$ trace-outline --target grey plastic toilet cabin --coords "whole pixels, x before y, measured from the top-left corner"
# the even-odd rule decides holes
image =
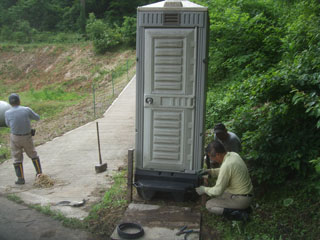
[[[207,8],[188,1],[168,0],[148,5],[137,8],[137,48],[136,95],[136,147],[135,156],[136,162],[134,183],[140,196],[147,200],[152,198],[156,192],[171,192],[176,200],[183,200],[185,193],[199,185],[199,179],[196,173],[203,165],[203,148],[206,92],[207,62],[208,15]]]

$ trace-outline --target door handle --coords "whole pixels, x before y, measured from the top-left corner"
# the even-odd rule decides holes
[[[147,104],[153,104],[153,98],[149,97],[147,97],[145,101]]]

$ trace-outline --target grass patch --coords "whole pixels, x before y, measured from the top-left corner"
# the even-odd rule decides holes
[[[128,71],[134,66],[135,66],[135,59],[128,59],[125,63],[117,65],[118,66],[114,69],[113,74],[113,78],[117,78],[120,77]]]
[[[14,194],[9,194],[8,196],[7,194],[7,199],[16,203],[21,204],[24,202],[21,200],[21,198]]]
[[[112,186],[105,194],[100,203],[99,203],[92,207],[89,216],[85,220],[90,231],[102,237],[109,237],[114,229],[117,223],[121,218],[127,206],[126,193],[126,182],[127,178],[125,169],[114,176],[113,177],[114,182]]]
[[[86,225],[80,220],[76,218],[69,218],[65,216],[60,212],[51,210],[50,206],[31,205],[28,207],[30,207],[40,212],[45,215],[52,217],[52,218],[61,222],[62,222],[63,226],[74,229],[85,229],[86,227]]]
[[[20,93],[20,96],[23,101],[23,105],[31,107],[34,111],[40,114],[43,119],[53,116],[60,112],[65,108],[72,105],[77,104],[78,102],[86,97],[86,94],[81,95],[75,92],[70,92],[66,91],[63,87],[59,86],[55,87],[56,86],[50,86],[44,88],[40,90],[34,90],[32,87],[30,91]]]
[[[320,235],[320,230],[318,226],[320,221],[320,210],[319,195],[308,188],[306,184],[302,184],[298,182],[288,182],[286,185],[275,188],[260,189],[260,193],[257,193],[253,205],[253,210],[250,219],[246,224],[227,220],[218,216],[211,214],[206,210],[202,208],[203,216],[203,223],[207,229],[215,230],[216,239],[260,240],[301,239],[317,239]]]
[[[0,144],[0,164],[4,162],[5,160],[6,162],[6,159],[10,158],[11,155],[10,148],[6,146],[1,143]]]
[[[126,171],[121,171],[120,173],[116,174],[113,178],[114,182],[111,188],[107,191],[106,192],[100,203],[92,207],[90,214],[88,218],[89,219],[95,218],[98,216],[98,212],[106,208],[115,208],[128,205],[127,204],[126,197]]]
[[[13,79],[17,79],[21,77],[24,74],[22,70],[17,67],[13,62],[8,61],[8,62],[2,65],[0,72],[0,76],[9,77]],[[3,85],[2,87],[4,87]]]
[[[26,95],[30,100],[31,101],[37,100],[40,101],[50,101],[54,100],[59,101],[72,101],[81,99],[85,96],[82,96],[75,92],[67,92],[63,87],[59,86],[57,87],[46,87],[40,90],[36,91],[32,88]]]
[[[121,78],[126,74],[126,77],[129,78],[129,72],[135,65],[135,60],[134,58],[130,58],[118,64],[113,70],[109,70],[103,69],[101,65],[95,65],[91,70],[92,77],[94,74],[95,76],[93,80],[94,83],[98,83],[102,81],[106,78],[107,75],[110,75],[111,79],[113,80]]]
[[[6,159],[10,158],[11,154],[10,147],[8,146],[7,139],[10,133],[10,128],[0,127],[0,163],[4,162]]]
[[[18,53],[22,52],[29,51],[33,52],[36,49],[44,47],[52,47],[50,46],[56,47],[56,50],[64,50],[68,48],[70,46],[77,46],[84,47],[90,45],[91,45],[91,43],[86,41],[80,41],[78,42],[55,42],[57,43],[49,42],[40,42],[21,44],[22,43],[2,42],[0,43],[1,45],[0,52],[13,52]]]
[[[73,85],[79,83],[88,81],[88,77],[86,76],[78,76],[78,77],[71,79],[70,80],[63,83],[62,82],[62,87],[70,88]]]

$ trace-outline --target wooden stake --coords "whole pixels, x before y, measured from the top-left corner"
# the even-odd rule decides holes
[[[128,152],[128,175],[127,188],[127,197],[128,203],[131,203],[132,201],[132,194],[133,176],[133,159],[134,149],[129,149]]]

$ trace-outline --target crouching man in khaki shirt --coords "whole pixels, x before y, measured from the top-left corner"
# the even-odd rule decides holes
[[[226,152],[226,151],[223,145],[220,141],[215,140],[208,145],[207,150],[210,160],[221,164],[220,168],[204,170],[205,172],[213,176],[218,176],[215,187],[207,187],[201,186],[195,189],[199,195],[206,194],[213,198],[207,201],[206,208],[211,212],[218,215],[222,215],[225,209],[245,209],[249,207],[252,199],[252,194],[253,188],[247,167],[241,157],[236,152]]]

